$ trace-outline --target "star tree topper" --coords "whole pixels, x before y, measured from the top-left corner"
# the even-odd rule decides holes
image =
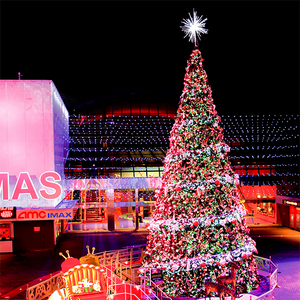
[[[207,34],[208,30],[203,27],[205,27],[205,23],[207,19],[202,20],[202,16],[200,17],[197,16],[197,12],[193,10],[193,19],[190,14],[189,12],[189,19],[183,19],[182,24],[183,22],[184,26],[180,26],[185,33],[186,33],[185,37],[189,35],[189,40],[193,42],[194,42],[195,46],[197,46],[197,36],[200,40],[201,38],[201,33],[203,34]]]

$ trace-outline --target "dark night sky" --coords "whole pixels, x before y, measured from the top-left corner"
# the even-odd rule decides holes
[[[53,81],[59,91],[89,100],[113,94],[134,91],[163,91],[181,94],[186,64],[193,47],[179,27],[183,18],[187,18],[193,8],[207,19],[206,27],[209,31],[207,35],[203,35],[199,44],[204,60],[204,65],[213,93],[213,98],[219,115],[226,114],[299,114],[299,3],[283,1],[273,2],[219,2],[215,1],[205,2],[88,2],[28,2],[1,2],[1,79],[17,79],[20,71],[23,75],[22,79],[48,79]]]

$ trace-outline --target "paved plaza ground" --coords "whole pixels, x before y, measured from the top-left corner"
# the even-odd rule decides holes
[[[145,244],[147,239],[147,230],[129,231],[124,230],[122,231],[90,233],[66,233],[59,241],[54,251],[43,251],[8,254],[0,254],[1,271],[0,276],[0,297],[5,294],[18,287],[35,279],[60,270],[60,265],[64,259],[57,253],[69,250],[72,257],[79,258],[87,254],[86,249],[86,245],[97,248],[95,252],[101,252],[107,250],[112,250],[121,249],[122,247]],[[274,294],[276,300],[296,300],[300,299],[300,232],[285,227],[273,226],[251,226],[251,235],[256,242],[259,256],[264,257],[272,256],[272,261],[279,266],[279,284],[281,288],[275,289]],[[12,299],[25,299],[25,292]]]

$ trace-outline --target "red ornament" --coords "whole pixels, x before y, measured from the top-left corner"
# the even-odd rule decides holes
[[[155,192],[157,195],[161,195],[162,193],[162,191],[160,190],[155,190]]]
[[[199,224],[198,220],[197,222],[196,220],[193,224],[193,226],[197,227]]]
[[[215,184],[218,185],[220,185],[220,181],[217,179],[216,181],[215,179]]]
[[[177,191],[181,191],[181,187],[179,186],[180,185],[176,186],[175,190]]]
[[[199,188],[198,186],[196,191],[197,197],[201,197],[202,193],[201,188],[200,190],[200,186]]]
[[[242,256],[243,259],[247,258],[247,254],[245,252]]]
[[[203,261],[200,265],[201,267],[205,267],[206,265],[205,261],[204,263]]]
[[[233,222],[231,223],[236,224],[237,222],[237,220],[235,219],[231,221]]]

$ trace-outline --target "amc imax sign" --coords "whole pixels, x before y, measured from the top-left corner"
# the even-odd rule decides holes
[[[48,210],[44,209],[46,210],[17,210],[17,219],[20,220],[40,220],[59,219],[72,219],[73,210],[71,209],[54,209]]]
[[[18,177],[14,176],[9,176],[9,173],[5,172],[0,172],[0,202],[10,201],[11,203],[1,206],[7,206],[28,207],[36,205],[42,206],[40,202],[46,203],[52,200],[59,200],[62,195],[62,188],[59,183],[61,180],[61,176],[57,172],[51,171],[47,171],[42,173],[38,179],[36,176],[30,176],[28,172],[20,172]],[[24,201],[24,205],[22,205]]]

